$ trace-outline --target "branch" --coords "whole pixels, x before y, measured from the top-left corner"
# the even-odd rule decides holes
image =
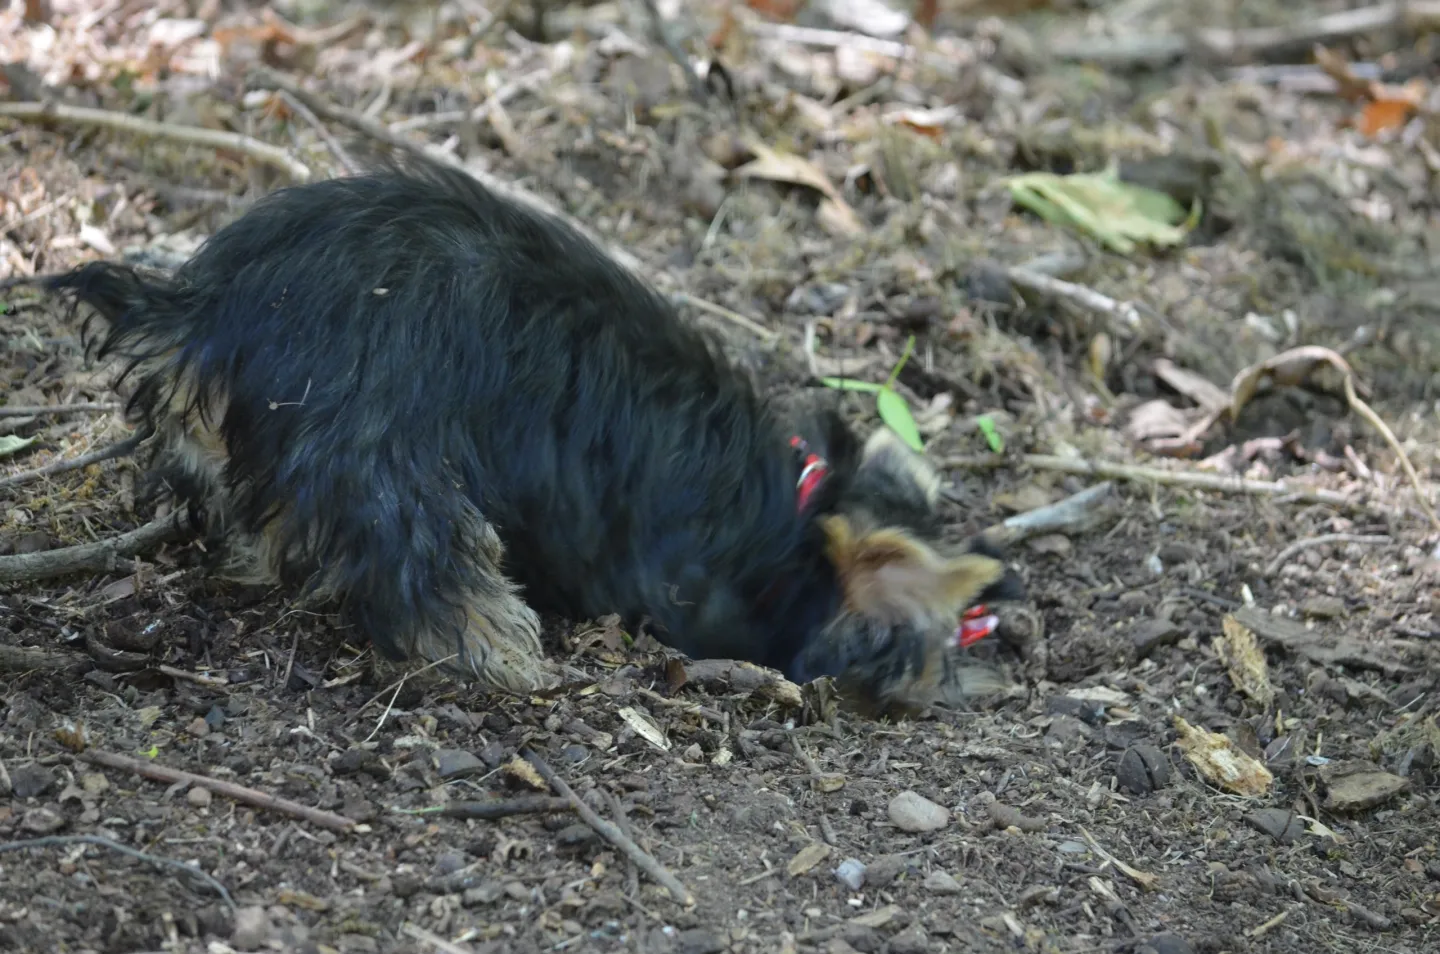
[[[162,123],[123,113],[56,103],[26,102],[0,103],[0,116],[36,122],[58,121],[107,128],[140,136],[234,151],[284,172],[297,182],[308,182],[312,175],[308,166],[293,158],[284,150],[248,136],[226,131]]]
[[[93,543],[38,552],[0,557],[0,583],[16,583],[51,578],[81,571],[111,572],[119,569],[120,560],[135,556],[160,544],[181,537],[181,530],[174,516],[157,520],[118,536]]]

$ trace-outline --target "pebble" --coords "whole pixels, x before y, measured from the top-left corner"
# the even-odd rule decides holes
[[[918,924],[912,926],[892,936],[889,941],[888,950],[891,954],[925,954],[931,949],[924,932]]]
[[[18,799],[25,799],[41,795],[52,787],[55,781],[55,775],[51,770],[36,763],[32,762],[15,767],[10,772],[12,796]]]
[[[236,911],[231,938],[232,944],[239,950],[250,951],[259,949],[271,936],[273,929],[268,915],[264,908],[255,906],[241,908]]]
[[[847,857],[834,871],[836,879],[853,891],[859,891],[865,882],[866,866],[857,859]]]
[[[677,948],[680,954],[721,954],[727,946],[716,935],[709,931],[701,928],[681,931],[677,939]]]
[[[437,752],[435,757],[438,775],[446,781],[467,778],[482,774],[486,771],[485,764],[473,754],[465,750],[450,749]]]
[[[947,809],[912,791],[905,791],[894,797],[888,805],[889,820],[898,828],[905,832],[918,833],[935,831],[943,828],[949,823],[949,813]]]
[[[1301,613],[1307,617],[1321,619],[1331,619],[1339,617],[1345,614],[1345,605],[1343,600],[1338,597],[1323,595],[1315,595],[1305,599],[1300,606]]]
[[[963,892],[963,888],[955,878],[943,870],[934,870],[923,880],[923,887],[935,894],[946,895],[955,895]]]
[[[192,806],[198,808],[206,808],[211,804],[213,795],[209,789],[201,786],[193,786],[186,792],[186,800]]]
[[[24,832],[40,835],[50,835],[66,826],[66,818],[46,808],[38,808],[25,813],[20,822],[20,827]]]

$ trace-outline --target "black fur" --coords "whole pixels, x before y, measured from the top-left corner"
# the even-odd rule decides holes
[[[377,648],[394,659],[411,655],[417,626],[459,634],[466,606],[501,596],[508,577],[533,609],[580,619],[616,612],[687,655],[751,660],[805,679],[867,665],[887,680],[910,669],[904,627],[840,644],[826,636],[842,598],[815,516],[856,507],[924,533],[930,514],[913,489],[863,469],[858,441],[832,411],[789,420],[760,400],[750,383],[659,296],[571,229],[494,194],[460,172],[424,167],[324,181],[275,193],[216,235],[170,277],[97,262],[50,280],[49,287],[95,309],[107,321],[97,355],[124,360],[133,371],[132,414],[164,433],[166,416],[195,410],[224,444],[224,467],[211,471],[162,448],[159,472],[216,534],[258,534],[272,521],[281,581],[322,586]],[[795,432],[828,458],[832,473],[805,513],[797,512]],[[505,548],[497,569],[476,558],[487,521]],[[1016,595],[1013,572],[990,595]]]

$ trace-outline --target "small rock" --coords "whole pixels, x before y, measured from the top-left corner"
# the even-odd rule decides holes
[[[1356,760],[1352,762],[1338,762],[1325,766],[1321,773],[1328,790],[1324,806],[1329,810],[1341,813],[1370,809],[1410,789],[1410,780],[1382,770],[1372,764]]]
[[[1073,545],[1069,537],[1062,534],[1046,534],[1027,541],[1027,546],[1034,552],[1041,555],[1068,556],[1073,550]]]
[[[231,937],[232,943],[237,949],[245,951],[257,950],[269,940],[273,930],[268,914],[264,908],[255,906],[241,908],[236,911]]]
[[[110,783],[105,775],[98,773],[88,773],[81,776],[80,781],[82,789],[89,795],[98,796],[108,791]]]
[[[332,770],[338,776],[352,775],[363,771],[375,775],[377,770],[383,773],[379,756],[373,750],[357,747],[346,750],[331,763]]]
[[[338,946],[342,954],[378,954],[379,950],[378,942],[367,934],[342,934],[338,939]]]
[[[576,823],[567,826],[559,831],[556,836],[557,843],[562,847],[579,848],[596,842],[598,837],[594,829],[584,823]]]
[[[192,806],[198,808],[206,808],[211,804],[213,795],[209,789],[202,786],[191,786],[186,794],[186,800]]]
[[[187,726],[186,730],[188,734],[197,739],[207,737],[210,733],[211,727],[207,720],[202,717],[196,716]]]
[[[1139,743],[1127,749],[1120,758],[1116,773],[1120,787],[1131,794],[1143,795],[1165,786],[1170,779],[1170,762],[1156,746],[1146,743]]]
[[[915,863],[914,858],[904,855],[893,854],[876,857],[866,868],[865,881],[874,888],[882,888],[888,886],[903,873],[908,871],[914,867]]]
[[[462,893],[462,905],[468,908],[484,904],[491,904],[499,900],[505,894],[503,883],[497,881],[487,883],[467,889]]]
[[[891,954],[926,954],[931,948],[921,927],[917,924],[897,933],[890,938],[888,949]]]
[[[213,705],[204,717],[205,721],[211,730],[218,730],[222,728],[227,720],[227,716],[223,708],[217,705]]]
[[[700,927],[680,932],[677,939],[677,951],[681,954],[721,954],[724,950],[726,945],[713,933]]]
[[[1196,948],[1186,939],[1178,935],[1168,932],[1152,936],[1147,943],[1157,954],[1196,954]]]
[[[962,886],[949,874],[942,870],[934,870],[923,880],[923,887],[935,894],[946,895],[955,895],[963,892]]]
[[[1300,611],[1304,616],[1317,619],[1332,619],[1345,615],[1345,603],[1340,597],[1324,595],[1315,595],[1305,599],[1300,606]]]
[[[1294,812],[1279,808],[1264,808],[1245,814],[1244,820],[1258,830],[1270,836],[1283,845],[1291,845],[1304,831],[1304,824]]]
[[[32,762],[15,767],[10,773],[12,796],[22,800],[41,795],[51,788],[55,781],[55,775],[51,770],[36,763]]]
[[[392,876],[392,891],[398,897],[404,899],[411,897],[419,891],[422,885],[422,879],[416,874],[412,872],[398,872]]]
[[[865,882],[866,868],[864,864],[857,859],[847,857],[834,871],[836,879],[853,891],[859,891]]]
[[[1105,720],[1105,707],[1101,702],[1062,695],[1052,695],[1046,700],[1046,714],[1068,716],[1092,725],[1098,725]]]
[[[37,808],[25,813],[20,822],[20,827],[23,831],[38,835],[49,835],[65,827],[67,823],[64,817],[46,808]]]
[[[563,747],[561,751],[562,757],[573,764],[580,764],[590,757],[590,751],[585,745],[577,744],[571,744]]]
[[[1143,621],[1137,624],[1131,633],[1131,640],[1138,659],[1144,659],[1157,650],[1178,641],[1182,634],[1180,627],[1167,620],[1153,619]]]
[[[441,779],[448,781],[467,778],[482,774],[487,770],[484,763],[469,751],[454,749],[448,749],[437,752],[435,756],[437,771]]]
[[[949,811],[943,807],[912,791],[905,791],[894,797],[888,805],[889,820],[898,828],[905,832],[918,833],[934,831],[944,828],[949,823]]]
[[[435,861],[435,873],[441,877],[453,874],[465,867],[469,862],[465,855],[456,851],[447,851],[440,854]]]

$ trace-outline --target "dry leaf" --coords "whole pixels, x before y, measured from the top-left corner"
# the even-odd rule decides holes
[[[1179,735],[1179,746],[1187,759],[1205,779],[1224,789],[1243,796],[1258,797],[1268,793],[1273,782],[1273,776],[1265,766],[1236,747],[1228,737],[1193,726],[1177,714],[1173,719]]]
[[[1206,410],[1211,412],[1221,410],[1230,405],[1230,399],[1223,389],[1197,374],[1186,369],[1181,368],[1165,358],[1155,360],[1153,367],[1154,372],[1162,381]]]
[[[1219,657],[1227,666],[1232,683],[1240,691],[1266,708],[1274,701],[1274,689],[1269,680],[1267,663],[1254,632],[1240,622],[1232,615],[1227,614],[1222,621],[1222,635],[1215,639],[1214,646]]]
[[[670,747],[669,743],[660,727],[647,715],[632,707],[623,707],[618,710],[618,715],[643,739],[662,751],[668,751]]]
[[[1343,357],[1331,349],[1320,346],[1302,346],[1288,350],[1243,369],[1236,375],[1231,384],[1230,407],[1231,420],[1236,420],[1243,409],[1263,386],[1297,386],[1308,380],[1318,366],[1334,367],[1343,376],[1353,377],[1353,372]],[[1357,393],[1368,396],[1360,382],[1354,380]]]
[[[809,871],[829,856],[831,852],[830,846],[822,842],[811,842],[799,851],[789,862],[786,869],[789,876],[796,877]]]
[[[837,235],[855,235],[863,230],[863,225],[825,174],[809,160],[793,154],[780,152],[751,137],[747,137],[745,145],[757,157],[734,171],[734,175],[799,185],[813,189],[825,197],[818,210],[818,218],[822,225]]]

